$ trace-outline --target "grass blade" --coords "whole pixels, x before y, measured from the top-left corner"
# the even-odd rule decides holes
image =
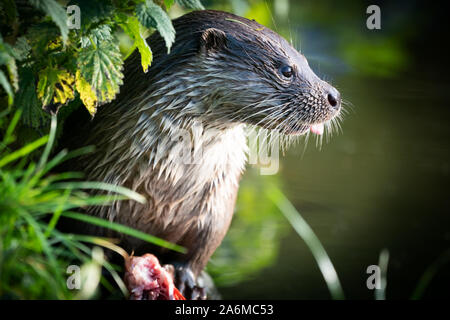
[[[14,115],[7,129],[2,142],[0,145],[0,151],[4,148],[10,143],[14,140],[12,134],[21,116],[21,110],[19,109]],[[1,114],[5,115],[4,113]]]
[[[18,150],[7,155],[0,159],[0,168],[11,162],[28,154],[40,147],[46,143],[48,139],[48,136],[42,136],[44,137],[38,139],[31,143],[23,147]]]
[[[183,247],[159,238],[123,225],[85,214],[74,212],[63,212],[62,215],[69,218],[74,219],[92,224],[126,234],[153,244],[176,251],[182,253],[186,253],[186,249]]]
[[[119,186],[117,186],[102,182],[93,182],[87,181],[89,182],[66,182],[56,183],[52,185],[52,188],[57,189],[92,189],[108,191],[120,194],[125,196],[142,204],[146,204],[146,198],[138,193],[127,188]]]
[[[380,253],[378,265],[380,269],[380,273],[381,288],[379,289],[375,289],[374,295],[376,300],[385,300],[386,298],[386,293],[385,295],[387,284],[387,272],[389,257],[389,252],[387,249],[383,249]]]
[[[313,255],[324,278],[333,299],[344,299],[344,294],[336,271],[329,257],[320,241],[317,237],[314,232],[308,224],[298,212],[292,204],[278,188],[273,187],[267,190],[267,195],[277,206],[290,223],[297,233],[303,239]]]
[[[428,267],[421,277],[411,297],[412,300],[416,300],[421,299],[426,289],[437,272],[445,265],[450,262],[450,249],[445,252],[435,261]]]
[[[48,140],[45,148],[41,156],[38,166],[38,170],[42,169],[47,162],[49,156],[52,148],[55,138],[57,126],[57,120],[56,115],[52,115],[50,128],[50,132],[48,136]]]

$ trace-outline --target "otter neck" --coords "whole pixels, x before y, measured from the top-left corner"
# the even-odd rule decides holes
[[[246,137],[243,124],[229,124],[218,127],[210,124],[201,117],[180,117],[177,112],[161,111],[157,108],[142,109],[138,118],[134,113],[134,119],[128,119],[120,121],[111,117],[99,121],[100,125],[99,130],[95,130],[96,136],[92,137],[98,148],[97,155],[102,155],[101,159],[90,161],[89,166],[90,178],[120,185],[126,185],[136,190],[140,184],[145,183],[151,170],[153,177],[156,171],[159,178],[163,178],[172,185],[185,184],[193,189],[212,181],[214,185],[224,179],[224,175],[237,185],[236,179],[244,169],[247,151]]]
[[[136,133],[131,144],[131,148],[135,148],[143,153],[144,158],[148,157],[147,163],[153,170],[157,170],[160,176],[173,185],[186,182],[187,175],[193,175],[193,184],[201,186],[212,180],[222,179],[224,174],[231,177],[243,171],[245,165],[247,149],[246,138],[243,124],[231,124],[218,127],[205,122],[202,118],[178,118],[171,114],[161,114],[155,117],[143,114],[141,116],[141,121],[146,121],[147,125],[144,130]],[[145,146],[150,133],[152,137],[159,137]],[[132,154],[137,152],[133,149]]]

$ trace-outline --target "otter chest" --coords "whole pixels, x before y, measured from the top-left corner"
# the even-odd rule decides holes
[[[159,157],[158,163],[143,167],[133,184],[133,189],[146,195],[149,201],[145,208],[141,208],[140,213],[130,212],[131,220],[123,216],[118,218],[128,220],[123,222],[155,235],[159,235],[170,241],[179,243],[188,242],[200,235],[208,237],[209,233],[226,232],[232,216],[240,176],[245,166],[247,149],[246,138],[243,126],[237,126],[230,129],[220,131],[216,130],[203,130],[199,133],[196,128],[192,128],[180,139],[173,135],[170,140],[162,141],[151,151],[155,158]],[[191,145],[186,145],[185,137],[190,137],[195,142]],[[140,215],[140,219],[135,219],[136,215]]]

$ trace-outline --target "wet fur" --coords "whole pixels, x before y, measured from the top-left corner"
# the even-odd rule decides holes
[[[149,203],[143,205],[128,201],[118,201],[113,206],[88,208],[88,213],[106,218],[124,224],[186,247],[189,252],[185,255],[175,255],[159,248],[153,248],[131,237],[123,237],[123,246],[129,250],[159,252],[162,257],[185,263],[198,275],[224,237],[232,218],[239,180],[245,166],[247,148],[244,124],[257,126],[285,134],[306,132],[310,124],[329,120],[336,114],[325,104],[323,91],[330,86],[318,78],[308,67],[306,59],[277,34],[255,22],[226,13],[214,11],[196,11],[175,20],[176,40],[169,54],[161,37],[156,33],[147,40],[153,51],[153,63],[147,74],[142,71],[139,53],[135,52],[126,62],[124,71],[125,79],[119,95],[111,104],[100,107],[95,119],[83,129],[85,138],[81,134],[71,138],[85,145],[94,144],[97,148],[91,155],[71,164],[73,169],[83,170],[89,180],[101,181],[130,188],[146,196]],[[203,153],[193,151],[200,160],[194,164],[181,163],[177,157],[181,143],[177,137],[180,128],[185,129],[198,145],[203,147]],[[283,64],[295,65],[295,79],[283,79],[277,71]],[[70,133],[80,129],[66,130]]]

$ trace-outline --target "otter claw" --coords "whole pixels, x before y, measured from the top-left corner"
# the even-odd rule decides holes
[[[206,292],[205,288],[196,286],[192,291],[191,299],[194,300],[206,300],[207,298]]]
[[[185,298],[189,300],[206,300],[206,291],[204,287],[199,283],[195,279],[195,277],[191,269],[186,266],[180,265],[175,267],[175,284],[178,289]]]

